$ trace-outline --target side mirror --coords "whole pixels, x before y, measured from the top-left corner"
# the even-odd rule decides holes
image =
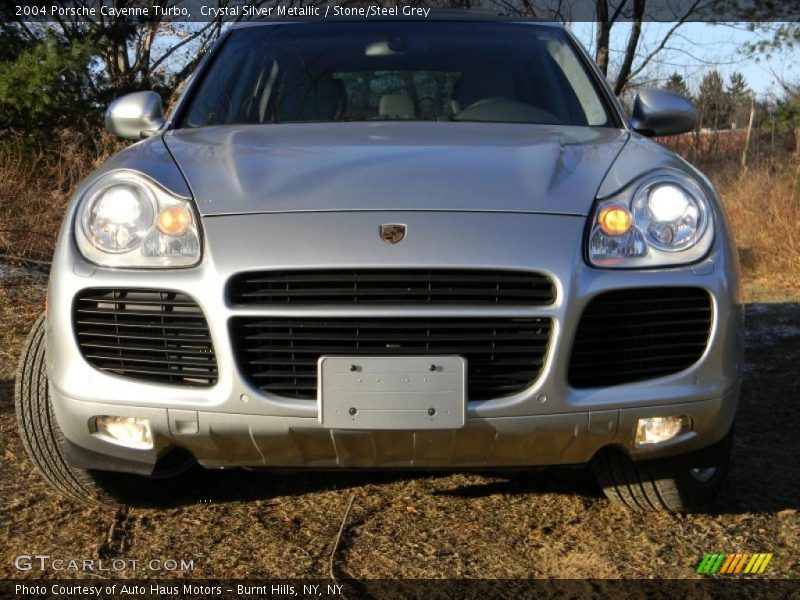
[[[690,101],[682,96],[667,91],[650,89],[639,92],[634,99],[631,120],[631,124],[636,131],[646,136],[665,136],[688,132],[695,128],[698,120],[696,110]]]
[[[165,121],[163,115],[161,98],[157,93],[150,91],[141,91],[122,96],[114,100],[108,107],[105,117],[105,126],[108,131],[120,137],[128,139],[140,139],[152,136],[164,125]]]

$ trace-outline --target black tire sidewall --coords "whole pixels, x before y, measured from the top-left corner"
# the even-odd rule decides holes
[[[59,427],[53,411],[46,373],[45,347],[46,343],[46,320],[43,314],[37,319],[23,347],[17,372],[15,388],[15,409],[18,431],[24,447],[31,461],[49,484],[69,500],[84,505],[103,505],[118,507],[123,505],[148,506],[167,504],[192,488],[192,484],[200,469],[196,466],[181,471],[170,477],[145,477],[133,474],[107,471],[95,471],[73,467],[67,463],[63,433]]]

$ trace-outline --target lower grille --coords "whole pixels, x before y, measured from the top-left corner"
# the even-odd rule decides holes
[[[102,371],[144,381],[190,386],[210,386],[217,382],[218,372],[214,350],[206,320],[199,306],[187,295],[170,291],[139,289],[88,289],[80,292],[75,299],[73,309],[73,323],[80,349],[87,362]]]
[[[669,375],[688,368],[700,359],[708,343],[712,314],[711,300],[707,291],[695,288],[646,288],[622,290],[604,293],[593,299],[586,308],[579,323],[570,360],[568,379],[573,387],[580,388],[616,385]]]
[[[231,335],[239,366],[244,376],[263,391],[299,399],[314,399],[317,394],[317,360],[324,355],[410,356],[415,355],[461,355],[467,359],[468,398],[483,400],[514,394],[533,384],[540,375],[550,338],[551,320],[547,318],[420,318],[396,319],[374,318],[266,318],[240,317],[231,320]]]

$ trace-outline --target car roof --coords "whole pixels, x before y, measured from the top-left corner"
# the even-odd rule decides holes
[[[480,9],[432,9],[426,17],[404,16],[370,16],[368,21],[416,21],[420,22],[431,21],[499,22],[522,23],[533,23],[541,25],[563,28],[564,24],[558,21],[528,17],[512,17],[498,14],[490,10]],[[365,22],[364,16],[312,17],[294,17],[266,17],[240,21],[234,23],[231,29],[236,29],[284,23],[353,22]]]

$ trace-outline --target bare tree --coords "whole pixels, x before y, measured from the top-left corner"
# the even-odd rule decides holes
[[[15,24],[22,35],[33,43],[46,35],[53,35],[67,44],[84,41],[90,41],[96,55],[95,84],[98,98],[104,89],[112,94],[139,88],[149,88],[159,84],[178,85],[192,70],[221,33],[225,24],[225,18],[221,12],[207,22],[182,22],[166,17],[170,10],[178,5],[180,0],[147,0],[136,4],[150,9],[147,20],[135,21],[116,11],[114,15],[80,16],[62,16],[57,12],[52,15],[52,21],[44,23],[27,23],[18,19]],[[94,4],[89,0],[54,0],[54,4],[64,9],[70,7],[87,7]],[[112,7],[119,10],[131,4],[126,0],[113,0]],[[217,8],[229,6],[229,0],[219,0],[208,5]],[[259,6],[268,3],[263,0],[251,0],[246,4]],[[155,15],[155,5],[162,9]],[[169,77],[164,76],[169,66]]]
[[[690,0],[668,3],[661,0],[539,0],[535,3],[531,0],[489,0],[501,13],[516,16],[537,16],[568,21],[577,14],[582,21],[594,19],[593,54],[598,67],[609,79],[613,74],[612,87],[616,95],[621,95],[634,79],[646,72],[658,55],[670,48],[670,44],[682,26],[693,19],[706,18],[719,12],[721,0]],[[643,48],[644,24],[656,17],[669,25],[648,49]],[[612,63],[612,32],[618,30],[623,23],[629,24],[620,52],[621,58],[616,65]],[[593,7],[594,14],[588,14]]]
[[[581,20],[595,20],[595,31],[593,49],[595,60],[603,73],[613,77],[612,86],[616,95],[621,95],[634,80],[646,72],[658,55],[667,49],[680,27],[690,20],[715,14],[723,0],[684,0],[673,2],[661,0],[383,0],[389,3],[437,7],[488,8],[498,13],[511,16],[553,18],[569,21],[576,16]],[[99,85],[114,92],[150,86],[158,82],[166,67],[170,68],[170,85],[179,84],[190,72],[223,30],[226,20],[221,14],[204,23],[184,23],[157,16],[138,23],[121,16],[82,17],[72,18],[57,17],[48,27],[65,40],[89,40],[97,49],[99,73],[103,75]],[[670,24],[647,49],[643,42],[644,26],[657,10],[659,19]],[[275,6],[279,0],[218,0],[205,3],[211,8],[223,8],[236,5]],[[179,4],[180,0],[140,0],[139,4],[153,9],[156,4],[167,11]],[[620,49],[612,48],[612,33],[619,30],[622,23],[629,24]],[[43,28],[20,22],[19,26],[31,39],[41,36]],[[94,5],[93,0],[53,0],[59,7]],[[370,4],[377,0],[343,0],[342,4]],[[781,31],[782,39],[791,38],[797,30],[790,28]],[[113,7],[118,8],[131,4],[126,0],[112,0]],[[312,5],[323,5],[326,0],[311,0]],[[299,4],[301,0],[290,0],[282,4]],[[622,57],[612,62],[612,52]],[[674,6],[671,14],[665,11]]]

